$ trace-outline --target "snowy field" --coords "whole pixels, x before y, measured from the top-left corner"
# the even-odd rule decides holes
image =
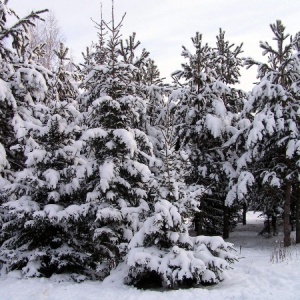
[[[239,225],[228,241],[233,242],[240,258],[239,262],[234,265],[234,269],[227,272],[226,280],[216,286],[186,290],[164,291],[142,291],[122,284],[122,270],[117,270],[103,282],[86,282],[78,284],[67,282],[57,283],[44,278],[38,279],[20,280],[12,276],[0,279],[0,300],[92,300],[96,299],[103,300],[172,300],[176,299],[183,300],[210,299],[214,300],[235,299],[256,299],[265,300],[269,299],[300,300],[300,246],[292,246],[286,251],[280,247],[280,242],[283,238],[282,233],[275,237],[260,236],[256,235],[263,228],[263,220],[259,218],[257,213],[248,212],[248,226]]]

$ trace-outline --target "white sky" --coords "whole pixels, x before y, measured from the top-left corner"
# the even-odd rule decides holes
[[[163,76],[170,82],[170,74],[179,68],[182,61],[181,54],[182,44],[192,50],[190,38],[198,31],[203,34],[204,40],[213,46],[220,27],[227,32],[225,36],[230,42],[237,44],[244,43],[244,51],[243,56],[250,56],[258,60],[263,60],[259,46],[259,41],[271,41],[272,37],[269,25],[279,19],[283,21],[288,33],[294,34],[300,30],[300,0],[294,0],[154,0],[115,0],[115,14],[118,20],[126,12],[122,34],[125,39],[133,32],[137,32],[137,39],[141,41],[141,46],[150,51],[151,58],[155,60]],[[81,53],[92,41],[96,41],[96,30],[91,18],[96,21],[100,19],[100,2],[102,2],[104,19],[110,21],[111,0],[10,0],[8,4],[21,17],[31,11],[47,8],[53,11],[66,38],[66,44],[71,50],[77,61],[81,60]],[[250,89],[252,83],[255,79],[255,70],[244,70],[242,74],[242,88]]]

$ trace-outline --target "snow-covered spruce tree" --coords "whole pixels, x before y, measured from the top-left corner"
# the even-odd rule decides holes
[[[196,286],[200,284],[211,284],[216,283],[223,279],[223,272],[236,258],[230,252],[232,245],[224,242],[221,237],[193,237],[189,235],[187,222],[198,209],[203,191],[203,186],[195,185],[186,186],[185,179],[190,167],[187,156],[183,151],[179,152],[175,151],[173,127],[168,124],[171,115],[167,114],[166,128],[162,130],[164,138],[161,159],[160,171],[157,176],[157,185],[155,195],[155,205],[151,209],[151,213],[141,228],[134,236],[129,244],[129,251],[127,259],[129,270],[125,283],[141,288],[163,287],[167,288],[188,287]]]
[[[0,76],[0,203],[4,202],[4,196],[2,193],[2,189],[5,185],[9,183],[8,179],[11,177],[10,165],[7,156],[7,151],[9,147],[7,142],[7,138],[10,141],[14,140],[14,135],[12,126],[9,124],[12,118],[12,109],[7,109],[14,106],[15,102],[11,93],[10,87],[7,82],[7,78],[12,72],[9,63],[2,60],[7,57],[5,56],[11,57],[12,55],[11,51],[10,51],[4,47],[3,41],[4,37],[0,41],[0,65],[1,69]],[[7,7],[0,1],[0,37],[2,37],[4,29],[6,30],[7,11]],[[0,227],[2,224],[6,216],[2,208],[0,210]],[[0,246],[2,242],[2,238],[0,238]]]
[[[23,269],[24,276],[33,276],[40,275],[49,276],[54,272],[61,272],[72,269],[73,271],[78,270],[79,255],[75,253],[76,258],[72,257],[71,251],[66,248],[65,253],[55,256],[53,249],[64,243],[59,226],[52,225],[50,221],[57,220],[53,213],[49,219],[48,215],[53,207],[61,208],[67,206],[62,199],[62,205],[51,206],[59,197],[59,187],[63,189],[61,183],[55,184],[55,174],[62,172],[61,168],[65,168],[67,174],[63,174],[61,178],[67,186],[67,176],[72,176],[74,172],[66,167],[68,160],[62,160],[70,155],[72,139],[65,141],[64,149],[57,149],[63,146],[61,140],[66,138],[65,129],[71,134],[72,128],[64,129],[64,125],[76,117],[76,110],[68,103],[71,99],[62,98],[61,87],[58,83],[60,79],[44,68],[34,62],[32,53],[28,52],[26,47],[27,41],[22,25],[29,26],[36,14],[32,14],[3,33],[11,32],[17,53],[4,49],[1,64],[7,67],[1,70],[11,71],[8,75],[1,73],[9,88],[14,102],[6,108],[4,112],[12,112],[12,121],[8,120],[6,124],[11,125],[15,139],[9,150],[14,151],[24,149],[26,160],[19,159],[18,169],[23,171],[18,172],[14,185],[6,186],[6,190],[16,194],[10,201],[2,206],[9,210],[10,221],[4,224],[2,233],[6,235],[1,250],[2,261],[6,264],[7,271],[15,269]],[[45,237],[41,238],[38,233],[40,228],[49,235],[49,240]],[[37,254],[42,247],[46,252]],[[70,261],[63,261],[70,256]],[[35,266],[36,271],[29,266]],[[49,258],[53,254],[53,261]],[[71,230],[76,226],[70,226]],[[57,98],[60,102],[56,103]]]
[[[243,128],[233,137],[232,141],[238,147],[243,147],[243,153],[237,161],[237,176],[231,185],[231,189],[228,195],[228,202],[236,197],[241,199],[247,195],[250,186],[256,181],[262,187],[261,192],[279,189],[284,190],[284,245],[288,247],[291,243],[290,234],[290,201],[292,189],[299,185],[299,100],[300,66],[299,56],[300,35],[296,34],[293,38],[285,32],[285,28],[280,20],[270,26],[276,42],[276,49],[267,42],[261,42],[260,46],[268,59],[266,63],[257,62],[250,58],[245,61],[248,68],[254,65],[258,67],[257,77],[259,81],[254,87],[244,108],[244,115],[251,118],[243,120],[243,124],[249,124]]]
[[[25,159],[23,154],[14,147],[24,135],[27,129],[26,124],[37,122],[34,112],[37,103],[40,99],[44,85],[43,76],[39,73],[35,73],[31,66],[31,54],[27,52],[25,47],[28,42],[26,31],[35,19],[41,19],[40,14],[45,11],[33,12],[23,19],[15,18],[16,14],[7,6],[7,1],[0,1],[0,146],[1,152],[0,157],[0,204],[7,200],[1,189],[8,183],[13,181],[14,172],[23,168]],[[1,222],[8,219],[1,207],[0,216]],[[11,23],[14,19],[16,23],[10,27],[7,23]],[[43,75],[48,76],[45,71]],[[3,236],[1,231],[1,241]],[[36,76],[36,80],[32,79]]]
[[[162,83],[163,78],[156,77],[158,78],[154,79],[155,75],[151,73],[157,69],[156,65],[153,65],[153,61],[150,59],[146,64],[147,71],[143,70],[145,78],[143,79],[144,93],[147,100],[147,116],[148,134],[153,135],[151,128],[154,129],[158,124],[163,124],[165,120],[166,110],[166,104],[167,98],[171,91],[171,88],[166,84]],[[149,68],[148,62],[151,66]]]
[[[136,35],[134,32],[129,38],[124,41],[121,41],[121,50],[120,52],[123,58],[122,59],[125,63],[129,63],[135,66],[139,70],[135,74],[134,78],[132,79],[135,83],[135,92],[140,96],[146,100],[147,106],[147,120],[145,120],[146,126],[151,126],[146,129],[151,135],[151,127],[157,124],[159,116],[161,112],[165,106],[164,97],[167,92],[167,86],[162,83],[164,78],[160,78],[160,73],[158,68],[154,61],[149,57],[149,53],[144,48],[139,55],[135,55],[136,51],[135,51],[140,44],[140,42],[135,40]]]
[[[102,19],[102,14],[100,24],[96,23],[96,28],[98,28],[98,43],[94,44],[84,55],[86,62],[83,66],[83,72],[87,75],[81,86],[83,89],[90,90],[89,95],[84,94],[82,104],[87,110],[92,101],[103,95],[108,95],[112,97],[119,97],[118,93],[122,94],[135,94],[142,97],[141,87],[139,88],[142,76],[142,69],[145,64],[149,54],[144,48],[139,56],[136,56],[136,48],[140,45],[140,41],[135,42],[135,32],[127,40],[122,41],[120,31],[125,15],[117,25],[113,19],[110,25]],[[110,34],[109,38],[106,37]]]
[[[54,274],[67,273],[73,273],[87,276],[93,278],[95,267],[93,254],[95,253],[92,237],[87,221],[95,215],[90,216],[89,205],[82,201],[80,176],[86,169],[79,154],[82,143],[77,141],[78,127],[72,121],[76,116],[76,108],[66,102],[53,100],[49,105],[49,111],[45,112],[42,126],[34,126],[23,147],[27,159],[25,168],[15,174],[15,180],[13,184],[6,186],[7,193],[16,196],[2,206],[8,209],[10,219],[2,228],[7,237],[1,248],[0,255],[7,272],[19,269],[24,277],[44,276],[49,277]]]
[[[0,251],[1,261],[5,271],[20,270],[25,277],[38,276],[44,276],[48,277],[56,273],[71,273],[82,274],[92,278],[95,276],[97,246],[94,246],[90,229],[87,220],[95,220],[95,212],[89,210],[82,192],[80,179],[86,171],[86,167],[80,153],[82,142],[78,142],[79,128],[74,122],[79,114],[72,98],[77,92],[73,85],[67,83],[67,76],[61,77],[64,69],[62,65],[57,77],[49,71],[29,59],[24,59],[21,64],[22,68],[17,69],[11,78],[12,93],[20,106],[14,107],[15,119],[14,128],[19,144],[13,147],[24,153],[25,158],[24,167],[15,173],[14,183],[5,186],[5,196],[9,197],[2,206],[8,210],[9,220],[3,224],[4,241]],[[25,120],[24,115],[30,117]]]
[[[224,41],[224,32],[220,31],[218,38],[217,48],[214,49],[203,43],[202,36],[198,32],[192,40],[195,48],[195,54],[191,53],[184,46],[182,55],[189,61],[182,65],[183,70],[174,72],[173,76],[179,87],[170,95],[170,100],[176,103],[175,110],[175,122],[181,147],[188,153],[193,167],[189,181],[195,183],[199,182],[209,188],[207,195],[202,196],[201,209],[203,216],[203,230],[209,234],[222,234],[226,239],[229,233],[228,210],[225,205],[227,182],[227,154],[221,145],[237,130],[233,126],[236,112],[240,101],[240,93],[227,85],[236,82],[241,62],[237,56],[242,52],[239,46],[233,52],[228,42]],[[232,74],[228,70],[232,64]]]
[[[92,75],[95,70],[94,68],[97,64],[99,66],[105,64],[107,56],[106,50],[106,39],[107,31],[104,22],[102,12],[102,2],[101,5],[101,15],[100,22],[93,21],[97,30],[98,30],[97,35],[98,39],[96,43],[92,42],[91,46],[86,48],[85,52],[82,52],[83,59],[83,63],[80,64],[77,68],[82,78],[82,82],[79,88],[87,89],[87,85],[96,85],[92,80],[94,79],[92,78],[89,79],[92,81],[86,80],[88,74]],[[83,106],[83,110],[86,110]]]
[[[150,186],[153,181],[151,172],[148,166],[153,158],[152,151],[152,145],[144,131],[145,126],[146,102],[137,92],[135,79],[139,70],[132,63],[124,61],[124,57],[121,50],[120,33],[122,22],[115,24],[114,13],[110,24],[104,22],[109,35],[105,45],[105,60],[93,61],[88,74],[84,83],[85,91],[81,97],[82,107],[86,107],[85,120],[86,131],[83,132],[81,139],[84,143],[90,171],[86,174],[87,203],[95,208],[96,216],[91,229],[94,233],[94,244],[102,250],[99,256],[100,265],[99,267],[106,276],[124,257],[128,244],[135,232],[139,230],[142,222],[147,214],[151,203]]]
[[[18,134],[18,129],[23,126],[18,123],[29,121],[35,117],[32,114],[32,107],[35,100],[39,100],[39,88],[42,88],[44,83],[39,77],[35,83],[31,85],[30,81],[33,76],[38,77],[33,71],[30,75],[26,72],[30,67],[30,53],[26,53],[26,45],[28,42],[28,38],[26,34],[26,30],[32,23],[35,19],[41,19],[40,14],[46,11],[34,12],[22,19],[17,19],[16,23],[10,27],[7,24],[10,18],[16,15],[12,10],[7,7],[6,2],[0,1],[0,112],[1,116],[0,121],[0,143],[4,148],[5,153],[10,166],[11,171],[22,169],[23,158],[9,148],[17,143],[17,139],[23,134]],[[11,48],[4,43],[7,38],[11,38]],[[32,91],[32,97],[25,97],[29,89]]]
[[[138,95],[146,101],[146,112],[145,119],[142,121],[143,129],[147,134],[153,146],[155,156],[160,154],[157,153],[162,149],[161,144],[162,139],[161,130],[157,126],[162,123],[165,115],[165,103],[164,98],[169,92],[168,85],[162,84],[163,78],[160,77],[160,72],[154,62],[149,56],[149,52],[143,49],[139,56],[135,55],[135,49],[140,45],[140,41],[135,42],[135,33],[124,41],[126,42],[121,41],[121,52],[124,62],[130,63],[136,67],[137,71],[133,79],[135,92]]]
[[[4,148],[1,143],[0,146],[0,204],[2,204],[5,200],[5,198],[2,191],[3,189],[9,182],[6,178],[7,177],[6,175],[7,171],[6,170],[10,167],[6,157],[6,153]],[[5,210],[1,206],[0,208],[0,228],[1,228],[3,223],[7,220],[7,214]],[[0,245],[2,244],[4,237],[1,231],[0,236]]]

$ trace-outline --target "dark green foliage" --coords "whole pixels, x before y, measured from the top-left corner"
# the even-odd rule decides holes
[[[229,229],[224,212],[228,182],[228,170],[233,158],[230,149],[223,147],[224,143],[236,132],[235,123],[245,95],[241,92],[227,85],[238,82],[239,70],[243,61],[239,58],[242,45],[232,49],[234,45],[225,40],[224,31],[220,30],[217,40],[217,48],[212,48],[203,43],[202,35],[198,33],[192,39],[196,53],[191,53],[184,46],[182,55],[189,61],[182,65],[182,70],[173,73],[173,77],[179,86],[171,95],[171,100],[177,103],[174,110],[177,133],[180,141],[180,148],[185,150],[189,155],[192,166],[189,181],[195,183],[200,182],[207,187],[207,195],[203,195],[200,208],[203,212],[204,221],[202,225],[204,232],[211,234],[222,234],[226,237]],[[234,223],[232,218],[230,222],[232,227]]]

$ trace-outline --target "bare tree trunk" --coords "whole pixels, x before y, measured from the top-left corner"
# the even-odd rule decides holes
[[[244,225],[246,225],[246,221],[247,223],[246,218],[247,208],[247,204],[245,203],[243,203],[243,208],[242,223]]]
[[[296,232],[296,244],[300,243],[300,210],[299,212],[300,206],[300,189],[297,183],[297,186],[295,190],[295,206],[296,212],[295,210]]]
[[[230,222],[229,223],[230,218],[230,214],[229,216],[230,211],[229,207],[225,205],[224,204],[224,208],[223,223],[223,238],[225,239],[229,238]]]
[[[287,183],[285,187],[285,193],[284,212],[284,247],[289,247],[291,244],[291,240],[290,235],[291,231],[290,226],[290,212],[291,194],[291,183]]]

